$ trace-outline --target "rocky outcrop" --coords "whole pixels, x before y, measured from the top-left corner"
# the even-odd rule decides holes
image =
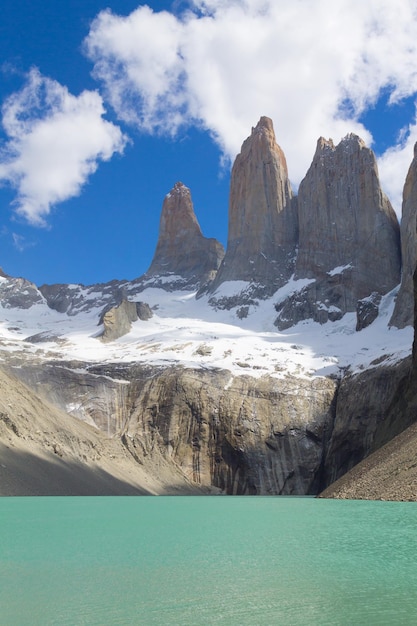
[[[210,290],[213,293],[222,282],[240,280],[249,281],[255,285],[262,296],[270,295],[290,277],[293,271],[297,236],[297,218],[296,207],[289,181],[285,157],[283,152],[276,142],[272,121],[266,117],[262,117],[242,146],[241,151],[234,163],[231,176],[228,238],[226,254]]]
[[[137,399],[126,429],[126,434],[132,445],[150,450],[156,445],[182,469],[187,477],[202,485],[214,485],[229,494],[291,494],[314,493],[317,489],[322,464],[323,444],[332,421],[332,406],[335,384],[329,379],[304,380],[295,378],[281,381],[268,378],[254,379],[244,376],[231,379],[228,372],[179,371],[171,368],[148,381]]]
[[[373,292],[369,297],[359,300],[358,299],[356,312],[357,316],[357,321],[356,330],[358,331],[362,330],[370,325],[377,318],[382,297],[378,292]]]
[[[417,261],[417,226],[416,222],[417,216],[417,142],[414,147],[414,157],[408,172],[405,183],[403,193],[401,228],[402,272],[401,279],[401,284],[397,298],[393,315],[391,320],[391,324],[399,328],[403,328],[408,325],[413,325],[414,319],[414,297],[413,276]]]
[[[383,365],[375,363],[369,370],[356,374],[348,374],[342,378],[338,389],[335,408],[335,420],[326,455],[323,486],[327,486],[339,478],[372,452],[388,441],[411,423],[404,415],[402,420],[392,420],[392,411],[404,386],[408,382],[410,371],[410,360],[407,359],[394,365]]]
[[[151,279],[154,285],[166,288],[182,288],[199,287],[214,277],[224,255],[224,248],[216,239],[204,237],[194,212],[190,190],[178,181],[164,199],[160,221],[159,235],[156,250],[150,267],[144,277],[145,281]]]
[[[103,333],[99,336],[103,342],[112,341],[130,332],[132,323],[139,319],[145,321],[151,318],[153,314],[150,308],[146,303],[140,302],[133,302],[123,299],[119,305],[106,309],[101,316],[98,324],[103,324],[104,328]]]
[[[50,308],[58,312],[73,316],[83,312],[88,312],[93,309],[99,309],[104,307],[115,306],[123,300],[126,296],[126,289],[133,295],[132,288],[136,282],[129,283],[125,280],[119,281],[115,280],[102,284],[96,284],[88,286],[81,284],[54,284],[50,285],[44,284],[39,289]]]
[[[342,499],[356,499],[402,501],[417,501],[417,467],[416,460],[417,438],[417,424],[414,424],[361,462],[322,492],[319,497]]]
[[[14,278],[9,276],[0,269],[0,299],[1,305],[5,308],[28,309],[37,304],[44,304],[45,300],[40,291],[33,283],[23,278]]]
[[[336,147],[331,140],[319,139],[313,161],[299,188],[298,199],[299,231],[299,249],[296,264],[296,278],[322,278],[337,268],[350,266],[353,279],[356,299],[366,297],[373,289],[381,293],[386,293],[398,284],[400,265],[399,242],[399,227],[395,212],[380,186],[375,155],[357,135],[347,135]]]
[[[68,416],[68,414],[39,396],[34,390],[27,387],[12,374],[0,368],[0,496],[34,495],[135,495],[150,494],[201,493],[197,486],[190,483],[181,472],[156,452],[149,456],[139,465],[123,444],[120,438],[110,438],[103,432]]]
[[[277,323],[278,328],[284,329],[301,320],[311,318],[321,323],[341,317],[347,312],[356,310],[358,301],[368,297],[373,293],[386,294],[399,283],[401,262],[399,226],[394,210],[380,187],[375,156],[355,134],[346,136],[336,147],[331,140],[319,139],[313,162],[299,188],[298,199],[299,237],[295,274],[295,279],[311,279],[311,283],[286,301],[279,303]]]

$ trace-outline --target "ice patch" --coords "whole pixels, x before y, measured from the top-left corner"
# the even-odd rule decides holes
[[[343,266],[338,266],[331,270],[332,271],[327,272],[327,275],[332,276],[334,276],[342,273],[346,270],[350,269],[353,267],[352,263],[350,263]]]
[[[388,326],[392,314],[397,288],[381,299],[379,317],[368,327],[356,333],[356,313],[347,313],[338,321],[321,324],[308,320],[279,333],[274,325],[276,317],[275,302],[301,289],[313,281],[307,280],[291,281],[268,299],[260,300],[258,305],[251,307],[247,318],[239,319],[233,310],[216,310],[209,305],[207,294],[197,300],[193,291],[167,291],[162,288],[148,288],[141,292],[140,299],[149,304],[155,314],[150,320],[134,322],[128,334],[115,341],[104,344],[94,337],[97,332],[97,310],[79,313],[73,316],[51,310],[43,303],[36,304],[29,310],[0,308],[0,358],[7,358],[8,354],[23,353],[25,357],[48,360],[77,361],[87,364],[114,362],[161,366],[178,365],[189,368],[225,369],[231,372],[230,385],[233,376],[244,375],[255,377],[270,376],[281,379],[289,374],[307,377],[336,374],[341,370],[358,371],[384,363],[392,363],[410,355],[413,338],[412,326],[401,330]],[[56,335],[65,340],[61,345],[24,343],[24,338],[41,332]],[[222,297],[246,288],[248,284],[244,281],[235,281],[221,285]]]

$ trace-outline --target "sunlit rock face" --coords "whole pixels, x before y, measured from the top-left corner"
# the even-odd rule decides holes
[[[202,233],[194,211],[190,190],[182,182],[177,182],[164,199],[160,221],[160,227],[157,245],[153,260],[145,276],[150,279],[160,277],[178,276],[178,282],[188,286],[194,285],[199,286],[213,278],[224,255],[224,248],[216,239],[204,237]]]
[[[312,164],[300,185],[298,197],[299,231],[299,249],[296,265],[296,277],[319,278],[338,267],[350,265],[354,284],[354,291],[357,299],[368,296],[372,291],[386,293],[399,283],[400,271],[400,250],[399,227],[395,213],[388,199],[381,189],[375,156],[358,136],[349,134],[336,147],[331,140],[319,139]]]
[[[403,328],[408,325],[412,325],[414,321],[414,296],[413,275],[415,270],[417,259],[417,226],[416,222],[417,214],[417,142],[414,147],[414,157],[409,169],[404,186],[403,195],[401,227],[402,276],[401,277],[401,284],[391,322],[391,324],[399,328]]]
[[[178,367],[147,367],[113,363],[90,365],[78,363],[61,363],[56,367],[50,362],[48,368],[31,365],[19,369],[18,374],[26,384],[64,410],[71,406],[71,415],[96,427],[122,442],[135,460],[143,467],[155,453],[188,481],[205,488],[216,487],[230,495],[271,494],[297,495],[316,493],[320,485],[324,452],[334,418],[334,396],[338,381],[322,377],[311,379],[292,377],[280,380],[268,377],[232,376],[227,370],[208,371]]]
[[[346,136],[336,147],[331,140],[319,139],[313,161],[299,188],[298,205],[299,238],[295,272],[295,279],[310,279],[311,283],[279,305],[278,309],[277,327],[284,329],[303,319],[311,318],[321,323],[340,318],[347,312],[356,311],[358,301],[368,297],[372,294],[386,294],[400,282],[401,258],[399,224],[392,206],[380,186],[375,156],[359,137],[352,134]]]
[[[140,302],[133,302],[123,299],[119,305],[105,309],[102,314],[99,323],[103,325],[103,331],[100,337],[103,342],[107,342],[112,341],[127,334],[131,329],[132,323],[138,320],[145,321],[151,318],[153,314],[150,308],[146,303]]]
[[[213,292],[222,282],[240,280],[259,283],[260,288],[264,287],[264,294],[272,293],[292,275],[297,238],[297,219],[296,206],[289,181],[286,160],[283,152],[276,142],[272,121],[266,117],[262,117],[244,143],[234,163],[231,176],[229,207],[229,228],[226,254],[212,288]]]
[[[394,343],[412,329],[390,329],[390,343],[386,337],[393,293],[383,296],[399,282],[400,263],[399,226],[379,183],[374,156],[357,136],[349,135],[338,146],[321,138],[309,172],[300,186],[298,203],[292,194],[283,153],[276,143],[271,120],[262,117],[237,158],[232,174],[228,249],[224,261],[221,244],[203,236],[195,215],[189,190],[178,182],[164,200],[156,251],[148,273],[132,281],[116,280],[100,285],[56,285],[40,287],[0,274],[0,356],[3,363],[33,391],[72,420],[86,422],[76,439],[66,442],[59,429],[53,429],[53,455],[72,452],[95,464],[96,447],[84,453],[83,432],[104,431],[99,448],[110,472],[114,462],[129,460],[129,473],[143,469],[159,478],[164,467],[165,485],[220,490],[229,494],[314,494],[415,419],[416,346],[413,364],[405,358],[410,341],[403,350]],[[11,403],[4,386],[0,424],[4,444],[32,445],[32,436],[39,439],[41,450],[50,443],[41,425],[33,429],[30,415],[23,423],[19,402]],[[412,277],[417,260],[412,255],[415,233],[415,175],[411,168],[403,196],[411,214],[403,232],[403,254]],[[295,323],[313,319],[324,327],[308,322],[292,330]],[[229,290],[228,282],[245,291],[244,295]],[[274,319],[279,329],[292,328],[288,333],[275,333]],[[363,360],[354,362],[355,353],[363,353]],[[113,451],[104,440],[118,443]],[[226,306],[219,306],[221,288]]]

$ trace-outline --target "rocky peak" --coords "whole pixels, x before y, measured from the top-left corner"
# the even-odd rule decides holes
[[[297,236],[297,217],[284,154],[276,141],[272,121],[267,117],[262,117],[242,146],[233,166],[230,187],[229,214],[229,230],[226,254],[211,290],[215,291],[222,282],[233,280],[242,280],[251,282],[260,291],[254,295],[269,295],[278,289],[292,275]]]
[[[203,236],[194,211],[190,190],[182,182],[177,182],[164,199],[160,221],[160,227],[157,245],[153,260],[144,278],[155,278],[178,277],[177,284],[186,287],[199,286],[208,280],[213,278],[224,255],[224,248],[217,240]],[[167,284],[165,279],[162,284]]]
[[[394,311],[391,321],[392,325],[401,328],[414,323],[414,294],[413,275],[415,271],[417,262],[417,227],[416,223],[417,215],[417,142],[414,147],[414,157],[409,169],[404,186],[402,210],[401,231],[402,273],[400,290],[398,294]]]
[[[286,281],[292,273],[297,237],[297,217],[284,154],[276,142],[272,121],[267,117],[261,117],[258,123],[244,143],[232,169],[229,208],[229,223],[227,251],[212,288],[213,292],[223,281],[242,280],[258,284],[267,293],[272,293]]]
[[[298,199],[299,247],[294,276],[298,279],[309,279],[313,282],[300,293],[280,305],[280,315],[276,324],[282,328],[310,317],[322,322],[332,319],[338,319],[347,312],[357,310],[357,302],[373,294],[386,294],[399,283],[401,258],[398,220],[388,199],[381,189],[375,155],[356,134],[348,134],[336,147],[331,140],[319,139],[312,164],[300,185]]]
[[[165,196],[160,221],[160,226],[158,244],[166,242],[179,241],[185,237],[202,236],[201,230],[194,212],[190,189],[181,182],[177,182],[169,193]]]
[[[377,165],[374,154],[357,135],[349,134],[336,146],[330,141],[319,139],[312,164],[300,185],[298,199],[299,229],[299,251],[296,266],[297,277],[318,278],[338,267],[350,265],[358,283],[358,297],[363,298],[375,290],[385,294],[398,283],[400,263],[399,240],[399,227],[395,212],[380,186]],[[370,281],[374,283],[373,289],[368,290]]]

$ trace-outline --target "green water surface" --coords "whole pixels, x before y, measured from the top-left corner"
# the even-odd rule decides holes
[[[93,625],[121,624],[197,626],[210,624],[296,626],[417,624],[417,503],[316,500],[311,498],[255,497],[64,497],[0,498],[0,622],[2,626]]]

